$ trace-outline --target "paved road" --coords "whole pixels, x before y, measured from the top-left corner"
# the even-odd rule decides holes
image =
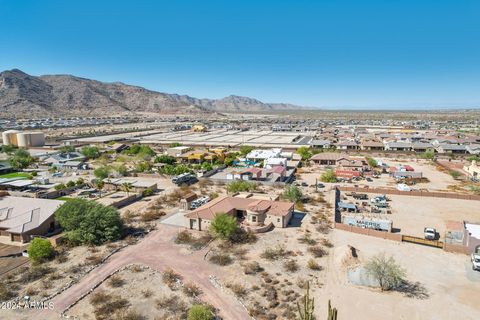
[[[160,272],[170,267],[183,276],[184,281],[191,281],[197,284],[203,290],[202,299],[220,310],[220,315],[226,319],[233,320],[241,320],[249,318],[247,311],[229,294],[223,293],[221,289],[214,287],[209,280],[210,274],[220,278],[214,267],[203,259],[205,251],[198,251],[192,254],[184,254],[179,252],[179,248],[173,244],[172,240],[179,229],[171,226],[159,225],[157,229],[136,245],[130,246],[111,256],[106,263],[91,272],[78,283],[53,299],[57,319],[58,314],[104,279],[114,271],[128,264],[135,263],[147,265]],[[39,319],[46,319],[54,316],[51,311],[45,310],[39,315]]]

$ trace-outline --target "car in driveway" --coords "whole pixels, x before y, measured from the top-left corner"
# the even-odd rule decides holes
[[[478,271],[480,271],[480,254],[473,253],[471,256],[472,265],[472,269]]]

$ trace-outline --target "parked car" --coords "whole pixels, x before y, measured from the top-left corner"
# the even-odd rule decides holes
[[[425,239],[430,240],[435,240],[436,238],[436,229],[434,228],[427,227],[425,228],[424,229],[424,235]]]
[[[308,184],[306,182],[302,182],[301,185],[303,187],[308,187]]]
[[[321,183],[317,183],[317,187],[320,188],[325,188],[325,185]]]
[[[480,271],[480,254],[474,253],[471,256],[472,265],[472,269],[478,271]]]
[[[371,182],[373,182],[373,179],[369,177],[368,178],[367,176],[366,181]]]

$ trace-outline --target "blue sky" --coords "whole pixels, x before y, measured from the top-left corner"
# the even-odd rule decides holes
[[[18,68],[32,75],[66,73],[106,81],[119,81],[163,92],[186,94],[197,97],[219,98],[232,94],[254,97],[267,102],[286,102],[309,106],[363,108],[473,107],[480,106],[480,0],[386,0],[248,1],[181,0],[169,1],[44,1],[0,0],[0,70]]]

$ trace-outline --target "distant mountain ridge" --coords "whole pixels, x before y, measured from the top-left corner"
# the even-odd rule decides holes
[[[229,112],[253,112],[304,109],[303,107],[280,103],[264,103],[256,99],[232,95],[221,99],[200,99],[184,95],[170,94],[153,91],[137,86],[129,85],[120,82],[108,83],[67,75],[54,75],[32,76],[17,69],[0,72],[0,116],[34,117],[39,116],[101,116],[119,114],[171,114]]]

